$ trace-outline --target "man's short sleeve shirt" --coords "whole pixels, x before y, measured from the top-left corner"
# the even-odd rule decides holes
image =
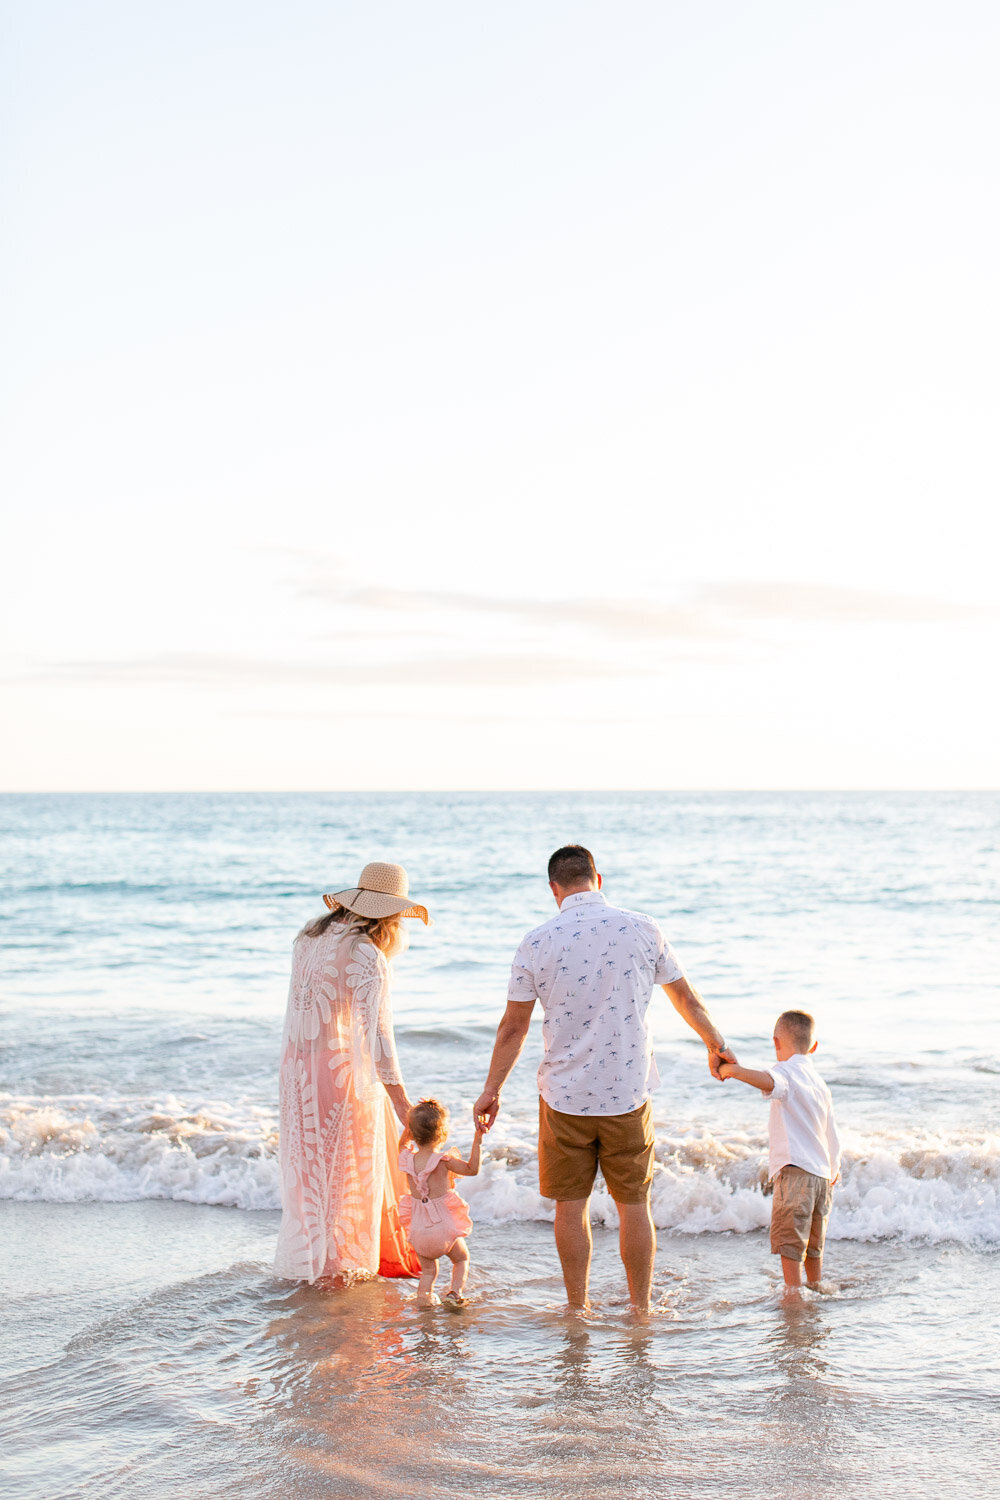
[[[566,896],[557,915],[522,939],[513,962],[507,1000],[540,1001],[543,1011],[543,1059],[538,1072],[539,1091],[552,1109],[569,1114],[612,1115],[639,1109],[659,1081],[647,1023],[647,1012],[654,985],[674,983],[684,974],[676,956],[653,918],[610,906],[600,891],[583,891]]]

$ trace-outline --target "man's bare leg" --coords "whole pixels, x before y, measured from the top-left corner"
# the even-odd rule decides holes
[[[656,1245],[656,1236],[648,1199],[642,1204],[618,1204],[620,1227],[620,1253],[626,1272],[631,1303],[634,1311],[647,1314],[650,1307],[651,1285]]]
[[[804,1263],[806,1280],[807,1284],[814,1287],[819,1285],[822,1279],[822,1256],[811,1256],[807,1255]]]
[[[571,1308],[585,1310],[589,1307],[588,1296],[589,1274],[592,1251],[592,1236],[589,1215],[589,1197],[582,1200],[556,1201],[555,1238],[562,1269],[568,1302]]]
[[[781,1255],[781,1263],[785,1287],[796,1288],[802,1285],[802,1266],[800,1262]]]

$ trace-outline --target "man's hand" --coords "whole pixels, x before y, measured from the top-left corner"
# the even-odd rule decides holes
[[[492,1128],[500,1108],[500,1091],[486,1090],[479,1098],[473,1106],[473,1119],[476,1130],[484,1132]]]
[[[722,1081],[725,1081],[734,1076],[734,1072],[737,1065],[736,1058],[729,1060],[721,1060],[720,1063],[718,1073],[714,1075]]]
[[[725,1081],[730,1075],[721,1071],[724,1064],[736,1064],[738,1060],[733,1052],[727,1047],[720,1049],[709,1048],[708,1057],[708,1064],[710,1073],[716,1080]]]

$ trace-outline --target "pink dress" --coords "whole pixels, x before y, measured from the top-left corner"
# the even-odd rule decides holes
[[[441,1161],[443,1153],[431,1152],[422,1171],[416,1171],[414,1161],[417,1148],[411,1145],[399,1152],[398,1169],[408,1176],[416,1190],[414,1194],[404,1194],[399,1201],[399,1214],[413,1249],[427,1259],[436,1259],[448,1252],[457,1239],[472,1232],[472,1222],[467,1204],[456,1191],[450,1190],[438,1197],[429,1197],[429,1177]]]
[[[406,1185],[395,1160],[398,1125],[383,1084],[401,1083],[393,1036],[388,963],[384,955],[352,925],[333,925],[317,938],[301,933],[295,941],[279,1076],[279,1160],[283,1211],[274,1269],[280,1278],[313,1282],[322,1277],[419,1276],[419,1263],[403,1234],[397,1205]]]

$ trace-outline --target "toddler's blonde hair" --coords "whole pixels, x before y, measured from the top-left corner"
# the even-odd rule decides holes
[[[449,1115],[447,1108],[433,1098],[421,1100],[411,1108],[408,1117],[408,1128],[415,1143],[419,1146],[432,1146],[446,1137]]]

